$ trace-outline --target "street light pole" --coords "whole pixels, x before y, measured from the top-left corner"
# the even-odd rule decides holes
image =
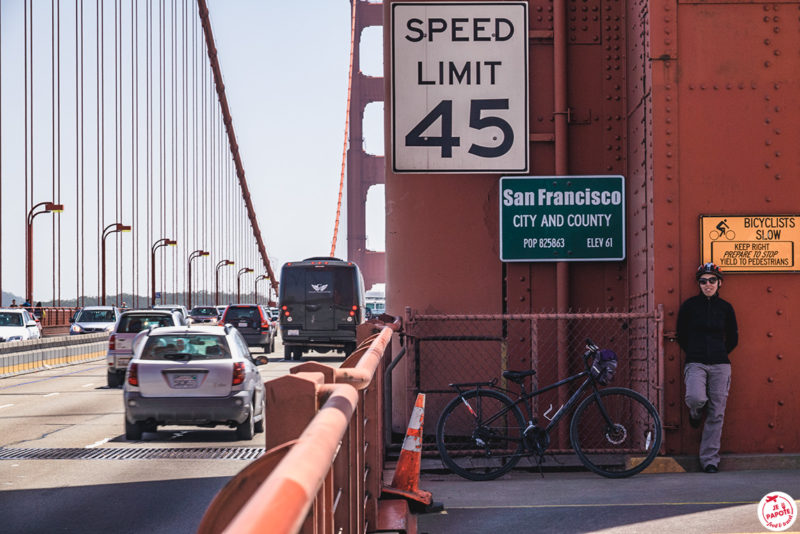
[[[220,261],[216,264],[215,275],[215,305],[220,305],[219,296],[219,271],[220,267],[231,265],[235,265],[233,261],[226,259]]]
[[[240,280],[241,275],[245,273],[252,273],[254,269],[247,267],[246,267],[239,270],[237,276],[237,304],[241,303]]]
[[[131,226],[116,222],[104,228],[102,233],[101,254],[101,271],[102,279],[101,304],[106,306],[106,253],[105,240],[111,233],[126,232],[131,231]]]
[[[156,270],[155,253],[157,249],[166,246],[176,246],[177,241],[166,238],[162,238],[154,243],[151,248],[151,307],[156,305]]]
[[[33,206],[27,214],[26,223],[27,236],[26,241],[26,302],[33,303],[33,219],[38,215],[43,213],[58,212],[62,212],[64,208],[62,204],[56,204],[52,202],[42,202]],[[43,207],[42,211],[35,212],[38,207]]]
[[[258,304],[258,299],[257,284],[259,280],[265,280],[263,279],[269,280],[269,276],[266,274],[261,274],[255,278],[254,285],[254,293],[256,302],[254,303]]]
[[[195,250],[189,255],[188,262],[188,291],[187,306],[188,310],[192,310],[192,260],[198,257],[207,256],[211,253],[201,250]]]

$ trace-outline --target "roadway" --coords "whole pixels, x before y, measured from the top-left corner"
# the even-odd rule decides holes
[[[800,495],[800,471],[796,469],[779,470],[733,470],[710,474],[701,472],[683,473],[641,474],[625,479],[609,479],[587,472],[545,472],[543,477],[537,472],[514,471],[498,480],[483,482],[470,482],[451,474],[423,474],[419,487],[433,493],[434,500],[445,504],[444,512],[419,516],[419,531],[434,534],[467,534],[536,532],[544,534],[595,533],[633,534],[671,533],[690,534],[767,532],[757,517],[758,502],[769,492],[782,491],[797,499]],[[800,522],[796,522],[787,532],[800,532]]]
[[[188,427],[168,427],[155,433],[145,433],[141,441],[127,441],[124,436],[122,389],[107,387],[105,361],[97,361],[0,379],[0,523],[2,532],[48,533],[57,532],[104,533],[194,533],[204,513],[217,491],[264,448],[264,434],[258,434],[250,441],[238,441],[234,430],[223,427],[208,429]],[[269,364],[258,367],[264,381],[286,374],[296,362],[283,362],[283,348],[278,342]],[[56,459],[23,459],[7,458],[10,449],[25,449],[34,456],[53,455]],[[310,355],[306,358],[336,365],[342,356]],[[182,453],[186,458],[163,458],[167,453],[172,456]]]

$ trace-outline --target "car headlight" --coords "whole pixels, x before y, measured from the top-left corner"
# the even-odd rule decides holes
[[[81,333],[83,330],[79,325],[75,324],[70,328],[70,331],[73,333]]]
[[[18,336],[11,336],[7,338],[6,337],[6,341],[20,341],[22,340],[22,336],[20,335],[16,335]]]

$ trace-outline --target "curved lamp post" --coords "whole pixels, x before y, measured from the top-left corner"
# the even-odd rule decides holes
[[[261,274],[255,278],[254,285],[254,292],[256,303],[257,305],[258,303],[258,298],[257,285],[258,281],[263,280],[269,280],[269,276],[266,274]]]
[[[157,249],[166,246],[176,246],[177,241],[166,238],[162,238],[154,243],[151,248],[151,306],[155,306],[156,302],[156,270],[155,253]]]
[[[215,300],[214,305],[220,305],[219,296],[219,269],[224,266],[234,265],[233,261],[226,259],[220,261],[216,264],[215,273]]]
[[[26,243],[26,301],[32,304],[33,300],[33,218],[43,213],[62,212],[65,207],[61,204],[56,204],[52,202],[40,202],[32,207],[27,214],[26,223],[27,236]],[[43,207],[42,211],[36,211],[39,207]]]
[[[106,306],[106,252],[105,241],[107,236],[113,233],[124,232],[131,232],[131,226],[116,222],[118,223],[113,223],[104,228],[102,233],[101,256],[101,273],[102,277],[101,294],[101,304]]]
[[[209,256],[210,253],[208,251],[200,250],[196,250],[191,252],[188,259],[188,290],[187,307],[190,312],[192,308],[192,260],[199,257],[205,256]]]
[[[240,269],[237,274],[237,304],[241,303],[240,282],[241,275],[245,273],[252,273],[254,269],[247,267],[243,267],[245,268]]]

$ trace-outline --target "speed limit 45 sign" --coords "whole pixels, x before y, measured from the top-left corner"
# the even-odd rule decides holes
[[[527,172],[529,159],[528,66],[528,19],[526,2],[432,2],[400,3],[391,4],[391,71],[392,165],[395,173],[444,172]]]

